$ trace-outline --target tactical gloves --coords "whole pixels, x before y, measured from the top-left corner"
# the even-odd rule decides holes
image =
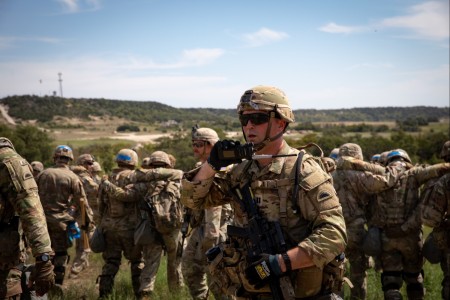
[[[249,283],[255,286],[256,289],[260,289],[269,282],[271,278],[276,277],[280,277],[283,273],[278,262],[278,255],[261,254],[255,262],[254,262],[245,269],[245,275]]]
[[[32,285],[34,281],[35,289],[37,296],[42,296],[48,292],[55,284],[55,275],[53,271],[54,268],[51,261],[36,261],[35,267],[33,271],[30,276],[30,282]]]
[[[239,141],[224,140],[216,142],[208,158],[208,164],[216,171],[220,171],[220,169],[229,165],[242,162],[242,159],[251,159],[253,154],[253,144],[247,144],[241,145]]]

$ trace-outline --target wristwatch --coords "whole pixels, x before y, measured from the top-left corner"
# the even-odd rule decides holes
[[[46,262],[50,260],[50,255],[48,253],[44,253],[38,256],[36,256],[36,261],[39,261]]]

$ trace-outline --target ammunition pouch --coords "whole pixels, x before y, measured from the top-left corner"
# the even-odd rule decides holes
[[[211,285],[215,286],[224,293],[230,295],[235,295],[240,297],[244,297],[258,294],[260,295],[265,293],[270,294],[270,290],[269,286],[266,286],[261,289],[256,289],[253,285],[249,284],[245,276],[245,269],[247,266],[244,250],[232,247],[229,243],[222,243],[208,250],[206,254],[208,261],[208,266],[210,273],[212,276],[212,281]]]
[[[345,273],[345,261],[346,261],[344,253],[342,253],[324,267],[323,273],[322,288],[322,292],[338,293],[343,290],[343,283],[346,282]]]

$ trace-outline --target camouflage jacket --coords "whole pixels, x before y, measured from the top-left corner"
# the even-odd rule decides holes
[[[75,166],[71,167],[71,169],[80,179],[83,185],[84,190],[89,204],[89,206],[92,210],[92,214],[98,214],[98,208],[97,197],[99,185],[96,183],[92,176],[86,168],[82,166]]]
[[[409,168],[406,163],[397,161],[391,164],[386,168],[356,160],[347,159],[344,163],[338,163],[338,168],[363,171],[368,170],[383,173],[383,168],[385,173],[390,173],[391,179],[395,178],[394,183],[390,182],[391,187],[388,188],[380,186],[375,199],[375,207],[377,218],[373,218],[373,224],[378,227],[387,229],[399,226],[406,233],[420,229],[421,225],[421,205],[419,195],[419,190],[422,185],[431,179],[439,177],[446,173],[450,172],[450,163],[443,163],[430,166],[424,166],[422,165]]]
[[[336,170],[333,174],[333,183],[340,201],[347,226],[354,220],[361,218],[366,219],[369,201],[374,198],[370,196],[394,185],[396,177],[390,172],[386,172],[382,175],[374,174],[370,172],[363,172],[350,169],[343,169],[343,165],[342,161],[349,160],[355,162],[358,160],[352,157],[341,157],[338,161],[338,165]],[[384,168],[382,168],[382,172],[385,172]]]
[[[212,240],[216,239],[220,236],[221,232],[226,233],[226,225],[231,223],[233,211],[231,206],[228,202],[224,204],[219,206],[206,208],[206,209],[188,209],[190,214],[190,227],[195,228],[203,225],[203,237]],[[186,173],[184,178],[189,179],[191,175],[195,175],[196,171],[194,171],[202,165],[201,163],[196,165],[196,169]],[[221,177],[223,174],[223,172],[219,173],[215,176]]]
[[[135,201],[130,201],[126,202],[120,198],[121,196],[108,191],[101,185],[99,188],[98,198],[99,208],[100,225],[105,229],[110,229],[128,231],[134,229],[138,222],[139,210]],[[119,167],[113,170],[109,177],[110,182],[119,187],[124,187],[130,182],[129,177],[135,170]]]
[[[31,167],[26,160],[9,147],[0,148],[0,241],[3,235],[8,231],[7,227],[11,224],[13,217],[18,216],[20,220],[20,226],[26,237],[28,245],[31,247],[33,256],[44,253],[48,253],[52,251],[44,212],[39,197],[36,183],[33,177]],[[5,254],[4,258],[9,260],[8,263],[15,264],[19,262],[13,260],[18,258],[19,253],[16,253],[14,258],[9,257],[6,250],[23,249],[23,245],[11,245],[11,247],[6,246],[6,242],[2,240],[0,248],[0,260],[3,258],[3,254]],[[21,237],[15,241],[21,244]],[[20,231],[17,228],[10,230]],[[5,262],[0,261],[0,265]]]
[[[260,212],[268,221],[280,221],[285,239],[293,245],[297,245],[301,248],[312,258],[315,265],[321,269],[338,255],[344,251],[346,244],[346,229],[341,207],[332,183],[332,177],[325,172],[312,156],[305,154],[302,163],[302,169],[299,184],[297,204],[300,208],[300,213],[295,213],[291,206],[291,199],[293,198],[296,156],[274,158],[271,164],[261,169],[256,161],[245,161],[236,165],[223,177],[216,176],[202,181],[183,180],[183,195],[182,200],[186,206],[196,209],[202,209],[231,202],[234,212],[234,226],[245,227],[247,223],[247,216],[242,207],[235,201],[231,201],[231,194],[233,188],[250,182],[254,197],[257,201]],[[300,151],[290,147],[284,142],[283,147],[278,154],[296,154]]]
[[[40,198],[45,212],[48,225],[54,227],[52,228],[58,227],[63,230],[65,230],[67,226],[67,222],[75,220],[74,218],[69,212],[69,207],[75,206],[77,212],[81,211],[81,202],[84,202],[86,209],[86,220],[90,223],[93,219],[92,210],[90,209],[82,183],[76,174],[71,171],[67,165],[63,164],[58,164],[53,167],[46,169],[39,174],[36,180],[38,185]]]
[[[423,208],[421,217],[424,224],[431,227],[435,228],[440,227],[446,228],[447,233],[450,226],[450,220],[448,220],[450,213],[450,174],[445,174],[436,181],[433,186],[430,194],[425,203],[423,203]]]

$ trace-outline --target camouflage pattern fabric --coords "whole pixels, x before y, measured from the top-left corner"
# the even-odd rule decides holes
[[[341,207],[330,177],[312,156],[305,154],[302,163],[302,170],[299,183],[298,205],[301,213],[295,214],[290,205],[294,186],[295,168],[296,157],[275,157],[270,165],[260,169],[255,161],[245,161],[236,165],[222,178],[216,177],[194,182],[187,180],[183,181],[183,195],[182,200],[187,207],[199,209],[230,203],[230,194],[231,188],[245,183],[250,179],[252,189],[262,215],[270,221],[280,221],[286,240],[291,242],[291,246],[298,246],[312,258],[315,266],[303,272],[294,270],[291,278],[295,291],[295,297],[302,298],[316,295],[322,290],[322,281],[324,267],[344,251],[346,244],[346,229]],[[247,221],[247,215],[236,202],[232,200],[231,204],[234,211],[234,225],[245,228]],[[299,151],[290,147],[284,142],[283,146],[278,154],[297,154]],[[285,216],[281,212],[281,206],[287,210]]]
[[[135,295],[139,295],[140,277],[143,268],[142,247],[134,245],[134,231],[138,221],[138,210],[136,202],[123,202],[112,194],[105,192],[100,186],[99,191],[99,207],[100,225],[103,229],[106,246],[106,250],[101,254],[105,263],[102,269],[99,287],[101,297],[105,297],[113,292],[114,279],[119,269],[123,255],[130,262],[132,284]],[[112,183],[120,187],[126,186],[129,181],[128,177],[134,170],[119,167],[114,169],[109,177]]]
[[[422,215],[422,220],[424,224],[433,228],[433,233],[437,245],[440,251],[442,251],[442,258],[440,262],[444,277],[442,281],[442,290],[441,294],[443,299],[450,299],[450,238],[449,234],[450,230],[450,222],[449,218],[450,212],[450,174],[446,174],[436,181],[432,189],[430,196],[424,204]]]
[[[45,213],[53,250],[55,253],[54,262],[56,278],[56,283],[63,284],[68,257],[67,250],[71,245],[68,240],[67,231],[68,222],[75,221],[74,217],[69,214],[69,209],[72,205],[76,210],[79,215],[81,202],[86,203],[86,216],[87,220],[92,221],[93,216],[86,199],[86,195],[82,183],[77,176],[69,168],[66,164],[57,164],[53,167],[47,168],[38,175],[37,182],[39,190],[39,194]]]
[[[183,276],[193,299],[207,299],[210,289],[216,299],[229,299],[230,297],[223,294],[217,286],[207,284],[211,281],[205,252],[210,248],[226,240],[226,233],[227,225],[231,224],[232,214],[232,210],[230,204],[225,204],[220,206],[208,208],[203,210],[192,210],[195,215],[196,223],[201,222],[199,225],[193,228],[182,257],[182,268]]]
[[[179,228],[169,232],[155,232],[157,242],[151,245],[142,247],[144,258],[144,266],[141,273],[140,280],[140,284],[138,288],[137,295],[141,295],[150,294],[153,290],[157,272],[160,262],[163,248],[167,253],[167,276],[170,289],[175,291],[178,288],[182,286],[183,282],[181,271],[180,260],[177,256],[177,249],[181,236]],[[170,180],[176,183],[180,189],[183,171],[164,168],[157,168],[155,169],[139,169],[129,173],[122,179],[122,187],[118,184],[111,183],[107,185],[101,185],[101,189],[107,194],[109,198],[119,201],[125,205],[133,205],[145,208],[144,198],[147,193],[151,193],[161,180]],[[141,219],[139,213],[132,229],[133,233],[138,221]]]
[[[350,264],[349,276],[353,286],[351,290],[351,298],[356,299],[365,299],[367,288],[367,270],[369,267],[369,257],[364,252],[361,246],[367,233],[365,227],[366,223],[367,205],[369,201],[369,195],[380,190],[389,188],[389,184],[393,185],[393,180],[389,181],[389,173],[385,176],[377,175],[367,172],[361,172],[350,170],[343,170],[339,167],[333,174],[333,182],[339,199],[341,203],[347,229],[348,243],[345,252],[347,258]],[[340,160],[347,158],[341,157]]]
[[[419,166],[413,167],[404,161],[393,161],[386,170],[393,178],[397,178],[393,186],[385,190],[381,189],[377,195],[375,201],[377,218],[373,219],[373,224],[382,229],[381,239],[382,247],[381,262],[383,271],[381,280],[386,299],[397,299],[400,294],[400,289],[404,280],[407,285],[407,293],[409,298],[418,299],[423,299],[424,293],[422,269],[423,265],[421,219],[420,215],[421,209],[421,204],[419,200],[419,187],[429,180],[440,176],[450,171],[450,163],[444,163],[431,166]],[[343,167],[351,169],[359,168],[363,165],[359,163],[351,166],[346,165]]]
[[[98,206],[97,202],[98,186],[89,172],[85,167],[79,165],[77,166],[73,166],[71,169],[80,179],[83,185],[84,190],[90,207],[91,208],[94,221],[94,223],[98,222]],[[84,235],[80,235],[82,236],[76,240],[76,252],[71,269],[70,275],[73,277],[79,274],[81,271],[89,266],[89,257],[90,249],[84,249]],[[94,224],[90,228],[88,234],[89,238],[92,235],[95,229]],[[77,223],[81,224],[81,218],[79,218]]]
[[[21,276],[21,268],[18,266],[25,261],[25,249],[23,241],[25,236],[34,256],[45,253],[51,253],[52,251],[44,213],[37,190],[37,186],[32,174],[32,170],[28,162],[24,159],[11,148],[7,147],[0,147],[0,154],[0,268],[0,299],[12,297],[22,293],[20,282]]]

